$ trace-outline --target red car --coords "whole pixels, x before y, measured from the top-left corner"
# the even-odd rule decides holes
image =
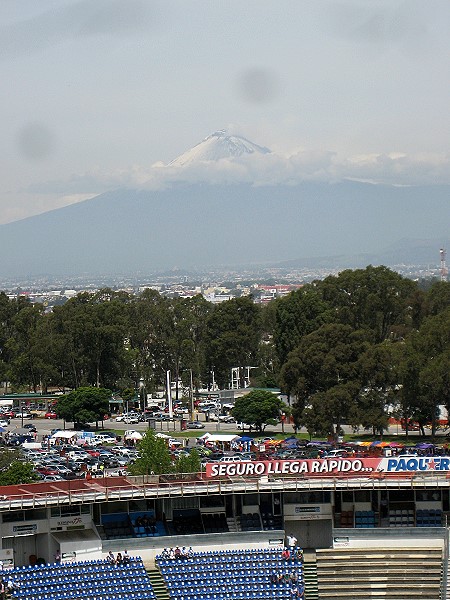
[[[45,418],[48,419],[57,419],[58,417],[56,413],[52,411],[50,411],[45,413]]]
[[[58,475],[58,471],[49,467],[41,467],[36,469],[38,473],[39,473],[42,475]]]

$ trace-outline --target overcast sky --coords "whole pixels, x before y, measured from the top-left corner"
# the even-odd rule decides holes
[[[0,96],[1,138],[1,224],[64,205],[121,185],[144,184],[155,163],[167,163],[217,129],[227,128],[273,150],[277,157],[272,173],[283,172],[282,161],[289,156],[289,175],[335,179],[350,177],[403,184],[450,183],[450,8],[448,0],[81,0],[2,0],[0,7],[0,70],[3,92]]]

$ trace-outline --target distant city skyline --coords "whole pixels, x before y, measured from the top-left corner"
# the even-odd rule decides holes
[[[0,99],[2,129],[0,170],[1,192],[0,223],[6,223],[72,203],[121,186],[163,185],[165,176],[175,180],[179,176],[162,167],[215,131],[224,128],[274,152],[262,161],[248,161],[243,171],[225,163],[218,168],[204,165],[179,174],[190,181],[222,178],[258,181],[262,172],[269,183],[304,180],[335,181],[347,178],[400,185],[450,184],[450,133],[448,59],[450,14],[447,1],[361,0],[287,0],[281,3],[270,0],[230,0],[186,2],[178,0],[4,0],[0,6],[0,72],[7,91]]]

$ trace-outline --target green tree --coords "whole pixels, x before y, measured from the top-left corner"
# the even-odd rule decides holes
[[[321,291],[311,284],[305,286],[283,298],[275,301],[274,341],[281,366],[285,363],[289,354],[299,345],[303,337],[316,330],[322,325],[333,320],[329,303],[323,300]]]
[[[383,266],[375,267],[369,266],[365,269],[351,270],[345,270],[336,277],[332,276],[317,284],[317,288],[322,292],[323,297],[335,310],[337,319],[342,323],[350,325],[354,330],[362,329],[369,330],[373,333],[374,342],[378,343],[391,336],[404,335],[405,325],[410,327],[411,323],[410,306],[410,299],[417,287],[414,282]]]
[[[236,367],[257,366],[258,354],[261,331],[260,307],[254,303],[252,297],[240,297],[223,302],[214,307],[207,321],[205,348],[208,369],[214,370],[217,383],[222,387],[229,383],[231,368]]]
[[[148,429],[141,440],[137,443],[140,456],[129,468],[128,470],[131,475],[165,474],[172,473],[174,469],[172,458],[165,439],[157,436],[154,430]]]
[[[253,390],[253,391],[237,399],[231,413],[237,422],[246,423],[250,425],[254,425],[259,432],[263,432],[267,425],[274,425],[278,423],[283,412],[288,413],[289,409],[282,401],[279,397],[271,392],[263,390]]]
[[[35,482],[39,480],[39,475],[35,472],[33,464],[18,461],[14,461],[11,465],[4,470],[0,472],[0,486],[15,485]]]
[[[83,424],[94,422],[98,425],[98,421],[103,421],[104,415],[109,411],[109,401],[111,397],[111,390],[103,388],[91,387],[81,387],[59,398],[56,408],[56,412],[58,416],[66,421]]]
[[[358,362],[360,355],[370,347],[370,331],[353,331],[352,326],[334,323],[324,325],[314,332],[304,337],[296,350],[292,352],[283,368],[281,377],[289,393],[294,393],[296,398],[293,411],[294,421],[298,428],[311,421],[312,415],[311,407],[323,412],[323,418],[319,417],[322,423],[322,428],[328,428],[328,433],[337,435],[343,422],[356,410],[356,397],[360,388],[358,369]],[[315,394],[320,394],[318,402],[314,398]],[[315,424],[318,417],[314,416]]]
[[[201,471],[201,462],[200,455],[194,447],[187,456],[183,455],[176,460],[175,467],[176,472],[181,473],[197,473]]]

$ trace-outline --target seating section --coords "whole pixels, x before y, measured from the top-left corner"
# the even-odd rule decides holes
[[[12,598],[19,600],[147,600],[156,598],[141,558],[132,558],[127,566],[111,565],[104,560],[58,564],[32,567],[19,567],[9,572],[12,579],[20,588],[12,593]]]
[[[203,525],[205,533],[223,533],[229,531],[225,513],[204,513],[202,515]]]
[[[110,540],[117,539],[122,539],[140,537],[155,537],[167,535],[164,525],[161,521],[156,521],[154,515],[153,511],[142,512],[110,514],[102,515],[102,524],[105,538]]]
[[[414,511],[411,509],[398,509],[394,510],[389,510],[389,527],[414,527]]]
[[[163,523],[156,520],[154,511],[148,511],[144,512],[134,512],[129,515],[134,537],[157,537],[166,535],[166,531]]]
[[[259,513],[247,513],[243,514],[238,518],[241,526],[241,531],[261,531],[262,527],[261,521]]]
[[[274,516],[273,513],[267,512],[263,512],[261,516],[262,516],[262,522],[264,530],[274,530],[283,529],[283,520],[281,516]]]
[[[416,513],[416,527],[442,527],[442,511],[438,509],[419,509]]]
[[[202,534],[204,531],[200,510],[196,509],[173,509],[173,519],[171,525],[172,533],[178,535],[183,535]]]
[[[355,511],[355,528],[373,528],[378,526],[379,519],[379,515],[373,511]]]
[[[353,528],[354,524],[354,515],[353,511],[343,511],[340,515],[340,522],[336,526],[343,528]]]
[[[303,584],[303,566],[300,560],[284,561],[281,555],[281,550],[263,549],[261,550],[237,550],[194,553],[193,557],[183,560],[167,560],[157,556],[156,561],[169,592],[170,598],[178,600],[250,600],[303,598],[303,596],[294,596],[291,589],[296,585],[300,588]],[[287,580],[280,583],[271,583],[271,577],[270,576],[283,574]],[[299,584],[293,584],[288,579],[294,572]]]
[[[441,597],[440,592],[443,563],[442,548],[408,548],[357,549],[346,548],[320,550],[316,551],[319,594],[320,600],[369,600],[373,598],[382,598],[386,600],[436,600]]]
[[[116,514],[102,515],[102,524],[106,539],[116,539],[131,538],[135,536],[131,524],[129,516],[127,513],[120,513]]]

